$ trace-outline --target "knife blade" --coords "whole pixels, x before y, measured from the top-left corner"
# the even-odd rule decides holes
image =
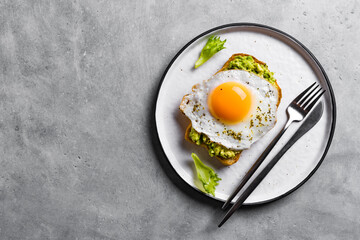
[[[320,119],[323,113],[323,104],[321,101],[315,108],[308,116],[294,134],[276,155],[254,179],[237,200],[227,213],[217,227],[221,227],[230,217],[243,203],[248,197],[256,188],[265,177],[285,153],[294,143],[314,126]]]

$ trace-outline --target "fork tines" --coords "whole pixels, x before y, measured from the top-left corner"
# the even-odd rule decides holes
[[[306,89],[295,99],[294,100],[298,105],[306,111],[310,111],[315,104],[319,99],[325,92],[325,90],[323,90],[316,82]],[[316,89],[316,93],[315,91]]]

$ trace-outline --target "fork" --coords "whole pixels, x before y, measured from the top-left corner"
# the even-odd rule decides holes
[[[311,110],[320,98],[325,92],[320,86],[314,83],[306,89],[295,98],[289,105],[286,110],[288,119],[284,127],[280,132],[273,140],[254,164],[246,174],[239,185],[233,193],[232,193],[223,206],[222,209],[226,208],[237,194],[244,186],[248,181],[264,160],[284,133],[293,122],[298,122],[302,121]],[[242,203],[236,203],[238,206],[234,210],[235,204],[230,210],[224,218],[219,227],[228,219],[231,215]],[[245,199],[242,200],[245,201]]]

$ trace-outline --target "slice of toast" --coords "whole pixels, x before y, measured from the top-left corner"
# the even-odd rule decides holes
[[[242,53],[237,53],[239,54],[233,54],[218,72],[217,71],[214,75],[220,72],[225,71],[227,70],[230,63],[232,61],[238,56],[251,56],[257,64],[265,65],[267,64],[263,62],[250,55]],[[240,156],[241,152],[241,151],[232,158],[226,159],[216,156],[215,157],[224,165],[229,166],[237,162]],[[185,139],[190,142],[195,143],[189,138],[189,134],[191,130],[192,124],[190,123],[187,128],[185,132]],[[280,104],[281,96],[281,90],[276,81],[273,83],[279,91],[277,106]],[[208,149],[207,145],[205,144],[203,144],[199,145]],[[181,104],[187,104],[183,102],[186,95],[185,95],[183,99]],[[193,85],[193,89],[197,88],[197,85]],[[182,112],[182,108],[180,105],[180,109]],[[245,71],[247,70],[242,70],[238,69],[241,71]]]

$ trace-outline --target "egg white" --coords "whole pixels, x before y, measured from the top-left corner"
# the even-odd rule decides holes
[[[276,114],[279,95],[278,88],[271,84],[266,80],[256,75],[243,70],[230,70],[220,72],[216,74],[208,80],[194,86],[191,93],[185,96],[182,101],[180,108],[183,112],[190,120],[193,128],[198,132],[207,135],[211,141],[215,142],[233,150],[242,150],[247,149],[255,142],[273,128],[276,122]],[[245,86],[252,93],[252,104],[251,109],[247,117],[240,122],[235,124],[225,124],[211,115],[208,105],[208,96],[214,88],[225,82],[237,82]]]

